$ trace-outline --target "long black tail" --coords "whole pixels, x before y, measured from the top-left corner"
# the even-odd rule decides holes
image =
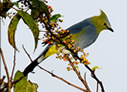
[[[38,61],[36,60],[34,61],[26,67],[24,71],[23,72],[24,76],[27,76],[29,72],[32,72],[35,67],[40,63],[36,62]]]
[[[47,58],[44,57],[50,47],[51,46],[53,45],[48,45],[40,55],[31,63],[27,66],[23,72],[24,76],[27,76],[28,74],[28,73],[32,72],[35,67],[45,59]]]

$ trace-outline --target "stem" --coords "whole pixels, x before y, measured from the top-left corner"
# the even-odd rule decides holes
[[[7,67],[5,61],[2,49],[0,47],[0,53],[2,57],[2,59],[4,66],[7,77],[8,81],[8,92],[11,92],[11,82],[9,78],[9,75]]]
[[[88,92],[88,91],[84,89],[73,84],[62,78],[56,75],[51,72],[50,72],[43,68],[38,65],[39,68],[50,74],[54,77],[68,84],[69,85],[74,87],[84,92]]]
[[[80,72],[78,72],[74,65],[68,56],[66,54],[65,58],[66,57],[72,67],[74,71],[77,75],[79,79],[84,85],[86,88],[88,92],[91,92],[86,82],[87,81],[84,81],[80,74]]]
[[[13,76],[15,67],[16,62],[15,64],[16,58],[16,50],[14,48],[14,55],[13,66],[11,76],[11,81]]]

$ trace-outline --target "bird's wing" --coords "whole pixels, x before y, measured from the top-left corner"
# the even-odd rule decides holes
[[[69,29],[70,34],[72,34],[79,33],[82,29],[83,28],[88,26],[91,25],[90,20],[91,19],[88,19],[84,20],[71,26],[72,27],[67,28],[68,31]]]
[[[80,47],[82,49],[87,47],[93,43],[96,39],[97,35],[96,30],[94,26],[91,22],[90,20],[85,20],[83,21],[78,23],[68,28],[68,29],[70,32],[71,35],[72,33],[72,39],[75,40],[75,45],[76,47]]]

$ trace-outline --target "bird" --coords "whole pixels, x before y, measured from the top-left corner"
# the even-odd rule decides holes
[[[114,31],[111,27],[111,25],[107,16],[104,12],[105,11],[100,10],[100,15],[95,16],[82,20],[82,21],[75,24],[66,29],[67,30],[69,30],[70,34],[72,34],[71,40],[72,38],[75,41],[74,46],[77,47],[81,47],[79,48],[83,49],[89,46],[96,41],[96,40],[100,33],[104,30],[108,30],[112,32],[114,32]],[[59,52],[59,49],[56,49],[56,46],[55,41],[53,44],[49,44],[36,59],[25,68],[23,72],[23,73],[26,77],[30,71],[31,73],[35,67],[43,61],[50,56]],[[70,53],[71,52],[66,49],[62,50],[66,53]],[[61,47],[62,49],[65,47]]]

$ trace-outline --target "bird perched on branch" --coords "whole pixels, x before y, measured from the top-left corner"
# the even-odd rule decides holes
[[[106,29],[111,30],[109,31],[113,32],[113,29],[112,29],[109,21],[105,13],[101,10],[101,14],[98,16],[94,16],[86,19],[74,25],[73,25],[66,30],[69,30],[70,34],[72,34],[72,39],[75,40],[75,44],[74,42],[75,47],[81,47],[79,48],[83,49],[87,47],[93,43],[94,43],[101,31],[105,30]],[[56,44],[52,44],[48,45],[42,53],[30,64],[26,67],[23,73],[26,77],[30,71],[31,73],[35,67],[45,59],[50,56],[54,54],[59,52],[57,48],[56,50]],[[66,51],[67,53],[67,50]]]

